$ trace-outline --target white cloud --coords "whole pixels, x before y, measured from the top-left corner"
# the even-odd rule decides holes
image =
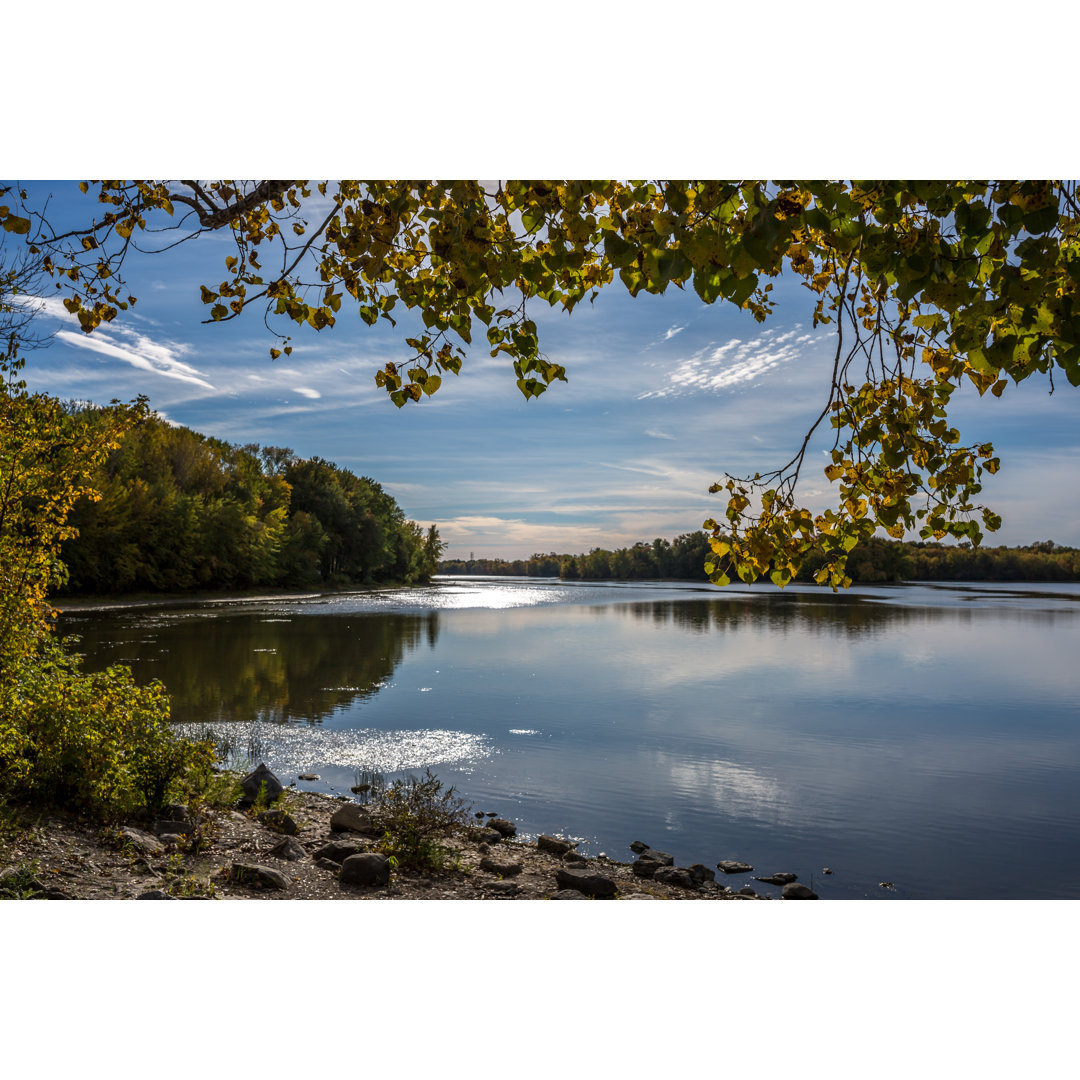
[[[292,391],[310,399],[320,399],[322,394],[318,391],[308,387],[293,387]]]
[[[638,395],[639,399],[673,397],[704,392],[718,392],[753,380],[765,373],[800,356],[801,347],[814,339],[811,333],[800,333],[797,327],[778,336],[772,331],[766,331],[753,341],[734,339],[719,347],[709,346],[679,363],[667,376],[667,385]]]
[[[118,328],[113,333],[123,339],[133,339],[130,347],[112,340],[110,332],[99,329],[89,336],[66,330],[59,331],[56,336],[66,344],[96,352],[109,357],[121,360],[135,367],[161,376],[186,382],[211,390],[216,389],[213,385],[201,377],[201,373],[194,367],[177,358],[189,348],[177,343],[163,343],[154,341],[145,335],[123,328]]]
[[[677,334],[684,330],[685,326],[672,326],[664,333],[664,341],[669,340]]]
[[[677,441],[675,436],[665,432],[653,429],[645,430],[644,434],[648,437],[656,439]]]

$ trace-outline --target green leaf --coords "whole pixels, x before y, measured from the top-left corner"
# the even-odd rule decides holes
[[[604,233],[604,250],[605,256],[614,268],[619,269],[628,265],[635,261],[638,250],[636,246],[624,240],[617,232],[609,231]]]

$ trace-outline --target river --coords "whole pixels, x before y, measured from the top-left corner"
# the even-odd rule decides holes
[[[792,871],[825,899],[1080,899],[1080,585],[925,584],[832,591],[813,587],[714,587],[687,583],[570,583],[547,579],[461,577],[413,589],[192,604],[68,610],[61,618],[61,633],[78,635],[88,669],[126,662],[140,681],[159,677],[171,692],[174,718],[193,734],[210,730],[236,754],[265,760],[286,783],[309,771],[321,777],[300,787],[342,794],[373,772],[388,778],[429,768],[475,805],[517,821],[519,834],[562,833],[579,839],[584,852],[630,860],[629,842],[640,839],[675,856],[677,864],[743,859],[760,875]]]

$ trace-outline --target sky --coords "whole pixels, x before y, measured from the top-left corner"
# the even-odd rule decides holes
[[[55,332],[48,347],[29,354],[25,377],[35,390],[101,403],[145,394],[159,415],[230,443],[288,446],[302,457],[319,456],[383,484],[412,520],[437,525],[450,557],[525,558],[536,552],[582,552],[693,532],[726,505],[706,489],[725,476],[765,472],[789,459],[824,404],[835,343],[831,327],[812,328],[810,292],[782,276],[775,284],[776,312],[763,324],[727,304],[704,305],[691,290],[631,298],[617,281],[569,315],[537,302],[529,307],[546,354],[567,370],[568,383],[557,382],[537,400],[522,399],[509,361],[490,357],[482,341],[470,349],[460,376],[447,375],[434,397],[398,410],[374,383],[375,370],[411,355],[403,339],[420,328],[410,315],[370,328],[345,304],[333,329],[279,326],[293,337],[294,354],[270,361],[271,337],[258,307],[232,322],[205,325],[199,286],[222,280],[229,239],[211,234],[160,254],[129,257],[123,273],[138,304],[88,336],[54,296],[45,302],[40,327]],[[1003,517],[1003,527],[987,541],[1022,545],[1039,539],[1080,546],[1080,395],[1061,377],[1052,397],[1045,379],[1009,388],[1000,400],[966,391],[956,395],[953,417],[965,442],[993,441],[1003,463],[999,475],[985,477],[983,498]],[[48,196],[56,219],[79,221],[97,205],[71,181],[25,181],[34,202]],[[818,512],[830,504],[826,428],[814,442],[800,484],[801,503]]]

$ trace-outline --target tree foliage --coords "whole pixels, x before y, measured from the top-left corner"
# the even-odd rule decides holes
[[[77,659],[55,639],[48,593],[65,578],[60,545],[72,534],[66,518],[77,500],[97,498],[92,486],[92,472],[146,410],[144,401],[73,413],[48,395],[29,393],[20,377],[16,330],[0,357],[0,797],[77,806],[103,813],[130,809],[140,801],[158,807],[175,781],[191,769],[208,765],[209,748],[177,737],[169,726],[169,704],[162,685],[135,686],[129,670],[117,666],[98,674],[83,674]]]
[[[433,524],[425,535],[378,483],[318,458],[300,459],[288,448],[233,445],[169,423],[151,413],[142,417],[92,472],[93,497],[85,495],[74,505],[61,555],[68,571],[64,592],[100,594],[334,584],[414,583],[428,580],[444,547]],[[99,411],[75,407],[73,416],[91,424]]]
[[[201,287],[210,322],[231,320],[253,306],[270,318],[319,330],[333,326],[343,303],[354,303],[367,324],[415,311],[423,328],[407,340],[413,355],[376,373],[376,381],[399,407],[437,392],[446,373],[458,373],[475,336],[513,365],[522,394],[534,398],[567,372],[544,355],[527,305],[541,303],[567,310],[617,280],[633,295],[691,287],[705,304],[727,301],[764,320],[773,312],[772,279],[789,273],[815,297],[814,321],[836,326],[836,355],[819,416],[789,462],[751,477],[727,476],[712,487],[728,501],[719,521],[706,521],[716,559],[708,563],[713,580],[725,584],[727,561],[745,581],[768,574],[780,586],[791,580],[812,549],[825,556],[816,580],[843,586],[848,552],[876,531],[978,542],[1000,519],[978,501],[983,474],[1000,466],[991,443],[966,443],[948,418],[951,396],[964,381],[996,396],[1035,373],[1080,385],[1080,218],[1074,182],[1058,181],[566,181],[501,183],[489,191],[469,181],[343,181],[312,186],[302,181],[99,181],[91,189],[98,208],[82,228],[57,233],[39,208],[27,208],[15,192],[0,210],[2,227],[28,239],[87,333],[134,302],[122,286],[123,261],[163,227],[185,239],[224,229],[235,240],[220,282]],[[827,420],[836,433],[826,474],[836,493],[832,507],[817,515],[797,502],[796,489],[811,434]]]
[[[873,537],[861,542],[849,553],[847,571],[854,584],[895,583],[906,581],[989,581],[1036,582],[1080,580],[1080,550],[1044,541],[1021,547],[999,547],[946,545],[936,542],[909,542]],[[673,542],[661,537],[614,550],[594,548],[589,553],[532,555],[528,560],[505,560],[494,558],[443,560],[438,572],[446,574],[560,577],[566,580],[708,580],[702,566],[710,551],[709,536],[702,530],[677,537]],[[812,583],[826,560],[821,552],[812,552],[806,557],[795,580]]]

